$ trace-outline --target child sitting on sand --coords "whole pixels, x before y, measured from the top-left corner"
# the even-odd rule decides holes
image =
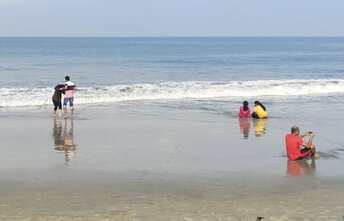
[[[243,104],[243,106],[241,106],[239,111],[238,116],[240,118],[249,118],[251,114],[251,112],[249,106],[248,107],[249,103],[246,101],[244,101]]]
[[[64,85],[60,84],[55,87],[55,91],[52,97],[52,100],[54,105],[54,109],[53,116],[56,116],[57,109],[58,111],[58,116],[61,117],[62,109],[62,104],[61,100],[62,98],[62,94],[64,91]]]

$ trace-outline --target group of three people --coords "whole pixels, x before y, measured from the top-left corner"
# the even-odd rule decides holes
[[[74,93],[77,89],[76,85],[72,82],[70,81],[70,77],[66,75],[65,79],[65,83],[64,84],[60,84],[55,87],[55,91],[52,97],[52,99],[54,106],[54,110],[53,114],[54,116],[59,115],[57,116],[61,117],[62,107],[62,94],[64,94],[63,106],[64,116],[66,119],[67,117],[67,104],[69,103],[71,115],[72,118],[74,114]]]
[[[291,129],[291,133],[286,135],[285,138],[287,156],[289,160],[302,160],[309,157],[317,159],[321,156],[317,152],[313,143],[314,133],[309,131],[304,134],[300,135],[300,128],[294,125]],[[265,106],[258,101],[255,101],[254,104],[255,106],[251,115],[251,113],[248,102],[244,101],[242,106],[240,108],[238,115],[239,118],[246,118],[250,117],[255,118],[267,118],[268,114]],[[303,138],[308,136],[309,138],[308,142],[303,141]]]

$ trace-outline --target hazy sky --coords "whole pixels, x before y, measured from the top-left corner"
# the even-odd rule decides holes
[[[344,0],[0,0],[0,36],[344,36]]]

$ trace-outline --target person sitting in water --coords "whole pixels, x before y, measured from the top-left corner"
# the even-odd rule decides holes
[[[305,135],[300,135],[300,131],[299,127],[295,126],[294,125],[291,129],[291,134],[287,134],[285,138],[286,146],[287,156],[289,160],[301,160],[307,157],[319,158],[321,156],[320,155],[316,153],[316,150],[314,145],[313,144],[314,133],[309,131],[304,134]],[[305,142],[301,139],[307,136],[309,136],[309,138],[308,142]]]
[[[255,105],[253,110],[252,117],[255,118],[267,118],[268,116],[268,114],[265,107],[261,102],[257,101],[255,101],[254,104]]]
[[[238,116],[240,118],[249,118],[251,114],[251,111],[248,105],[250,104],[246,101],[244,101],[243,104],[243,106],[241,106],[239,111]]]

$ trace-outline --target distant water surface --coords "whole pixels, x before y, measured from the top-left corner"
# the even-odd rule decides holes
[[[63,82],[65,75],[70,75],[79,88],[76,103],[80,104],[99,103],[110,104],[114,102],[133,101],[177,101],[205,99],[210,100],[236,101],[263,98],[267,101],[288,99],[297,96],[311,96],[312,100],[334,95],[341,96],[344,92],[344,38],[0,38],[0,107],[19,107],[49,105],[54,85]]]

